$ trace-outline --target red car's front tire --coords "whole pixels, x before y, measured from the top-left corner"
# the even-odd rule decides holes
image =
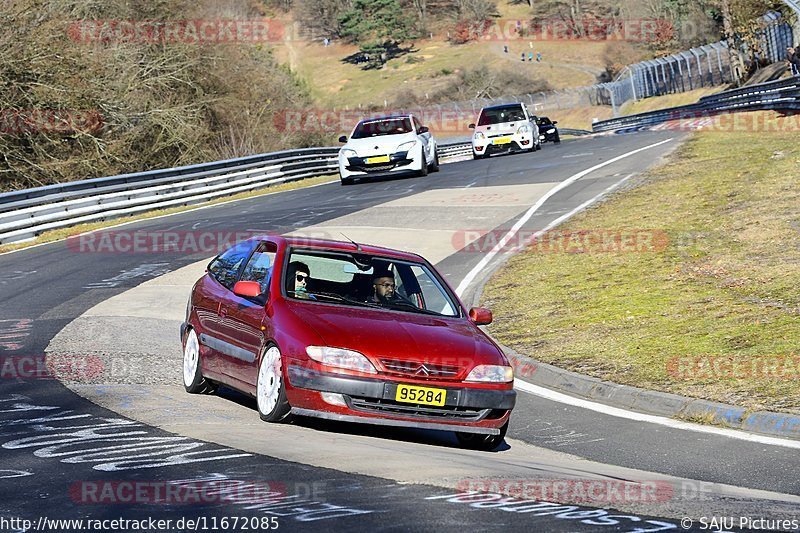
[[[261,359],[258,370],[256,396],[259,415],[262,420],[269,422],[277,422],[286,418],[292,408],[287,400],[283,375],[283,368],[281,352],[276,345],[268,346]]]

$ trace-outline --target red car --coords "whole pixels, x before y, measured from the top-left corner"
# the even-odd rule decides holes
[[[276,423],[291,414],[351,422],[454,431],[463,446],[492,450],[503,441],[515,399],[512,368],[499,347],[476,326],[491,323],[491,312],[484,309],[467,310],[431,264],[418,255],[347,242],[264,236],[242,242],[213,259],[203,277],[193,287],[181,333],[184,350],[184,386],[189,393],[210,393],[221,383],[256,398],[261,419]]]

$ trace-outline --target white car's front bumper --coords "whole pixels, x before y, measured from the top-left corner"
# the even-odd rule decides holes
[[[511,135],[507,135],[479,138],[473,137],[472,141],[473,153],[476,155],[483,155],[511,151],[528,150],[534,147],[535,143],[534,138],[534,132],[528,132],[518,133]]]
[[[344,180],[353,178],[375,176],[398,173],[416,173],[422,171],[422,147],[418,146],[406,153],[400,152],[381,154],[374,154],[367,157],[344,157],[340,152],[339,157],[339,167],[340,179]]]

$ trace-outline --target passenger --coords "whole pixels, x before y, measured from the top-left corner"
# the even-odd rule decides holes
[[[288,282],[289,286],[293,286],[293,294],[295,298],[304,299],[317,299],[308,293],[307,287],[310,276],[310,269],[305,263],[298,261],[294,261],[289,264],[287,279],[290,280],[294,280]]]

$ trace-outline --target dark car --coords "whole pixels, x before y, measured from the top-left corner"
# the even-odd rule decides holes
[[[466,310],[451,288],[429,262],[415,254],[344,242],[265,236],[244,241],[213,259],[205,274],[193,287],[181,333],[184,351],[183,380],[189,393],[210,393],[221,383],[254,397],[261,419],[275,423],[293,414],[339,421],[453,431],[464,446],[480,449],[495,449],[503,440],[517,395],[513,389],[513,370],[500,348],[478,326],[492,322],[491,312],[485,309]]]
[[[560,143],[560,136],[557,127],[558,121],[552,121],[547,117],[538,117],[536,122],[539,127],[540,135],[543,136],[543,141],[546,142]]]

